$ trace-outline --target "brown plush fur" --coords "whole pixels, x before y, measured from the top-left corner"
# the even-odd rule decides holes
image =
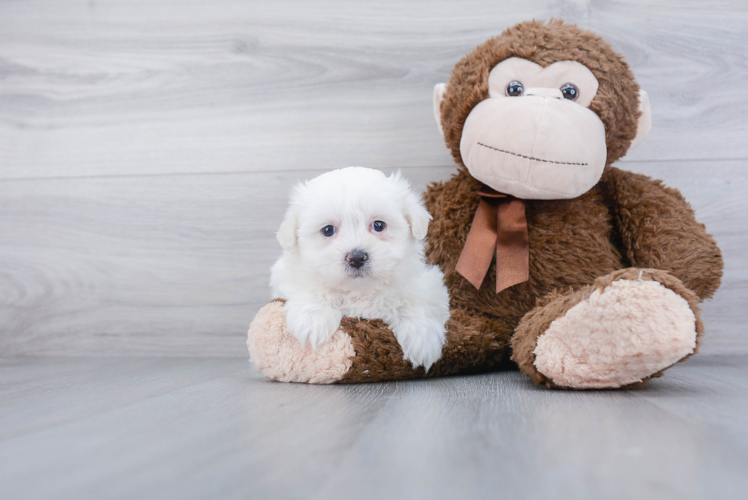
[[[433,219],[428,232],[427,259],[442,268],[451,298],[452,316],[448,324],[448,340],[442,359],[433,366],[427,376],[495,370],[505,365],[511,352],[520,369],[538,383],[552,384],[533,367],[535,343],[551,322],[596,289],[619,279],[630,279],[641,268],[647,268],[647,274],[686,299],[696,314],[699,337],[703,331],[696,302],[711,297],[719,286],[723,265],[720,250],[680,193],[644,176],[622,171],[609,165],[625,154],[636,133],[638,113],[638,87],[625,61],[598,36],[557,20],[546,24],[535,22],[522,23],[483,44],[456,65],[440,108],[446,143],[460,164],[459,144],[465,119],[475,105],[488,96],[488,72],[507,57],[521,57],[545,66],[561,60],[578,60],[592,71],[599,83],[599,90],[589,107],[604,121],[609,162],[598,185],[579,198],[568,200],[527,200],[526,208],[530,249],[530,280],[496,294],[495,262],[478,291],[454,270],[479,201],[479,183],[462,167],[451,180],[430,185],[424,196]],[[357,355],[343,383],[425,377],[422,367],[415,371],[403,360],[401,351],[391,332],[381,322],[346,319],[342,327],[351,334]]]
[[[357,355],[353,360],[353,365],[341,381],[347,383],[368,382],[442,376],[454,374],[467,374],[513,367],[509,360],[510,349],[509,342],[512,330],[501,319],[486,317],[464,309],[451,310],[451,317],[447,325],[447,341],[441,358],[432,366],[427,375],[422,367],[414,370],[410,362],[404,361],[402,349],[387,326],[381,320],[357,320],[344,317],[341,327],[352,336],[353,347]]]

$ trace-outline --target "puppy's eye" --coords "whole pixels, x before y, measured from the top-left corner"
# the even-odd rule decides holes
[[[560,89],[564,98],[574,101],[578,100],[579,94],[579,90],[574,84],[568,83],[561,86]]]
[[[373,231],[378,232],[383,232],[386,227],[386,223],[382,221],[377,220],[372,223],[371,227]]]
[[[522,83],[518,81],[513,81],[508,84],[506,91],[506,95],[512,97],[519,96],[523,95],[524,88]]]
[[[321,230],[322,235],[326,237],[330,237],[334,235],[336,231],[336,228],[332,225],[328,225],[324,227]]]

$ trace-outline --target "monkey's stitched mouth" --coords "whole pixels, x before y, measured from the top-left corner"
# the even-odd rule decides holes
[[[544,159],[543,159],[512,152],[489,146],[480,142],[477,142],[477,145],[499,152],[528,159],[535,161],[566,165],[586,166],[589,164],[587,163],[564,162]]]

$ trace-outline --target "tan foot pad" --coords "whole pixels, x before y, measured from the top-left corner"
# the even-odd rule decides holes
[[[535,351],[535,365],[538,371],[560,386],[575,388],[614,388],[638,382],[672,365],[695,350],[696,342],[696,318],[686,299],[656,281],[620,280],[614,282],[603,290],[596,290],[590,296],[573,307],[563,316],[553,321],[547,331],[539,337]]]
[[[248,333],[247,345],[251,359],[263,375],[274,380],[286,382],[299,382],[321,384],[333,383],[341,380],[352,364],[352,359],[355,355],[350,336],[340,330],[336,331],[328,342],[315,350],[308,346],[304,347],[287,331],[282,302],[271,302],[259,311],[250,326]]]

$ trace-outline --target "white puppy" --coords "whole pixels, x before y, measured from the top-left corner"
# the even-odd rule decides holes
[[[449,317],[449,299],[441,271],[435,266],[426,266],[424,258],[424,240],[431,217],[416,194],[399,172],[387,177],[381,171],[360,167],[349,167],[328,172],[295,187],[288,210],[276,236],[285,252],[272,268],[270,283],[275,297],[286,299],[285,308],[288,331],[303,345],[309,343],[315,348],[327,341],[338,328],[343,316],[382,320],[390,327],[403,350],[405,359],[411,361],[414,367],[423,366],[427,369],[440,358],[445,338],[445,324]]]

